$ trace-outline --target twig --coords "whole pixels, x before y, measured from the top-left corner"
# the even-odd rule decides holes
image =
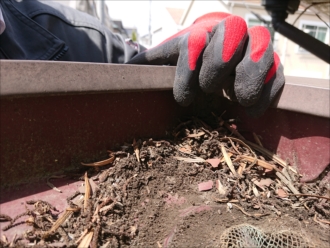
[[[0,214],[0,222],[12,221],[12,218],[9,216],[5,214]]]
[[[268,163],[262,160],[253,158],[253,157],[248,156],[244,155],[239,156],[236,160],[235,158],[235,161],[244,160],[245,160],[249,162],[256,162],[253,164],[255,164],[267,169],[271,170],[275,169],[273,170],[279,171],[279,169],[275,166]],[[249,166],[250,169],[253,166]]]
[[[231,199],[231,200],[227,198],[221,199],[217,198],[213,198],[213,199],[215,202],[224,203],[230,202],[231,203],[235,202],[237,203],[240,201],[233,199]]]
[[[91,195],[91,188],[87,173],[86,171],[84,176],[85,182],[85,189],[84,204],[84,212],[88,211],[87,210],[88,205],[88,201]]]
[[[330,198],[328,197],[316,195],[308,194],[302,194],[296,193],[298,194],[287,194],[290,196],[300,196],[313,197],[320,198],[328,200],[330,200]]]
[[[242,208],[235,204],[231,204],[237,208],[243,213],[248,216],[253,217],[259,217],[269,215],[268,213],[264,214],[253,214],[253,215],[248,213]]]
[[[97,162],[91,163],[85,163],[81,162],[82,165],[86,166],[90,166],[94,167],[103,166],[111,163],[115,160],[115,156],[113,156],[105,160]]]
[[[90,229],[86,228],[78,239],[78,240],[75,241],[76,244],[80,243],[80,242],[85,236],[88,232],[89,230]]]
[[[231,138],[228,137],[229,140],[232,146],[236,152],[240,155],[241,155],[241,152],[238,151]]]
[[[98,224],[95,229],[94,231],[92,240],[90,246],[92,248],[97,248],[98,246],[98,238],[100,230],[100,226],[101,228],[100,224]]]
[[[292,193],[296,194],[300,194],[298,190],[293,186],[291,182],[286,179],[284,175],[283,176],[280,172],[276,172],[276,174],[281,180],[284,184],[286,184],[291,191]]]
[[[9,229],[22,224],[27,223],[24,221],[20,221],[22,222],[15,223],[11,223],[8,225],[2,228],[3,232],[4,231],[10,230]]]
[[[63,178],[67,176],[65,175],[52,175],[54,176],[50,176],[49,179],[48,177],[46,182],[49,187],[56,191],[60,193],[62,193],[62,191],[55,186],[50,182],[50,179],[59,178]]]
[[[265,155],[271,159],[276,162],[283,167],[286,167],[287,165],[287,163],[272,152],[252,142],[245,140],[246,143],[256,150]]]

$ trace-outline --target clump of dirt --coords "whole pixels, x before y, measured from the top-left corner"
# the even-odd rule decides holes
[[[273,233],[282,230],[288,230],[307,242],[310,247],[326,247],[330,241],[328,233],[330,215],[329,188],[320,181],[308,184],[299,182],[299,175],[294,168],[261,146],[260,141],[256,135],[256,144],[245,140],[233,126],[219,117],[214,117],[217,125],[212,128],[196,117],[181,124],[173,130],[173,139],[156,141],[151,139],[134,141],[133,144],[125,144],[116,151],[109,151],[109,159],[85,165],[90,166],[82,180],[86,182],[84,190],[76,193],[67,199],[68,207],[64,213],[58,214],[55,207],[44,201],[28,202],[33,208],[27,208],[26,212],[12,219],[8,216],[0,216],[4,220],[10,221],[9,225],[3,229],[15,228],[17,219],[23,215],[28,216],[24,223],[32,227],[23,236],[17,237],[12,241],[1,240],[1,246],[6,247],[33,244],[37,247],[160,247],[217,247],[222,233],[231,226],[246,223],[254,226],[268,233]]]

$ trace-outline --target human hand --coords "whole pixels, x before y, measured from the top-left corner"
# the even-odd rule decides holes
[[[269,32],[265,27],[257,26],[248,29],[245,22],[241,17],[221,12],[215,12],[201,16],[189,27],[170,37],[157,46],[136,55],[127,64],[176,65],[177,67],[173,89],[175,101],[184,106],[189,105],[194,99],[199,86],[205,93],[220,93],[228,86],[234,88],[235,95],[239,103],[244,106],[249,114],[255,116],[260,116],[268,107],[285,82],[282,66],[278,56],[273,50]]]

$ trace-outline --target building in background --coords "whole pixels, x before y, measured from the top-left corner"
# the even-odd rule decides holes
[[[178,22],[177,20],[179,15],[172,15],[170,10],[163,9],[169,13],[162,16],[164,22],[157,25],[153,25],[153,46],[175,33],[191,25],[195,19],[204,14],[216,11],[231,13],[240,16],[245,19],[249,27],[259,25],[268,26],[272,34],[274,49],[279,55],[284,68],[285,75],[293,76],[330,79],[330,66],[325,62],[315,56],[297,45],[272,29],[268,24],[272,19],[261,4],[261,0],[257,1],[207,1],[191,0],[189,5],[184,11]],[[289,23],[295,22],[295,26],[316,38],[329,45],[330,44],[329,29],[327,25],[330,25],[328,17],[324,20],[329,22],[326,24],[315,15],[315,13],[309,10],[302,14],[296,22],[295,21],[305,8],[301,6],[297,12],[293,15],[289,15],[286,21]],[[181,10],[176,10],[175,13],[181,13]]]

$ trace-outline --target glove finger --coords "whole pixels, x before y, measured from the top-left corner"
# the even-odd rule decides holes
[[[243,52],[247,36],[247,29],[246,22],[240,16],[229,16],[219,23],[214,29],[212,33],[212,38],[203,55],[203,60],[199,78],[200,84],[203,91],[208,93],[219,92],[227,78],[235,69],[237,65],[243,58]]]
[[[174,83],[173,90],[175,100],[182,106],[188,106],[194,99],[197,93],[198,89],[198,77],[201,65],[202,59],[202,55],[203,51],[207,44],[209,39],[209,34],[202,29],[193,29],[189,34],[185,35],[181,41],[180,48],[180,55],[179,55]]]
[[[135,56],[130,60],[126,63],[129,64],[138,64],[159,65],[176,65],[179,54],[179,46],[180,40],[183,38],[179,37],[172,38],[172,36],[171,39],[166,40],[157,46],[155,47],[140,53]]]
[[[256,104],[246,108],[247,113],[251,116],[256,117],[258,117],[262,115],[270,105],[283,86],[285,82],[285,79],[283,71],[283,67],[277,54],[277,53],[274,52],[274,62],[272,67],[271,68],[268,72],[264,83],[264,87],[262,91],[262,93]]]
[[[260,26],[256,26],[248,29],[249,39],[246,52],[243,59],[236,68],[236,77],[234,86],[235,92],[238,102],[242,105],[246,107],[250,106],[256,103],[260,97],[267,73],[273,64],[274,60],[274,54],[272,46],[270,34],[268,30],[264,27]]]

